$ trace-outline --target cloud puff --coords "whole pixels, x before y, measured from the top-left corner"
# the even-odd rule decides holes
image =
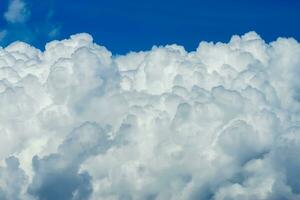
[[[25,2],[21,0],[10,0],[8,10],[4,13],[4,17],[7,22],[12,23],[22,23],[26,22],[29,16],[30,16],[30,12],[27,8],[27,6]]]
[[[0,197],[8,199],[134,199],[213,199],[217,200],[234,199],[299,199],[300,161],[298,154],[300,146],[299,129],[300,114],[299,91],[300,44],[292,38],[279,38],[274,42],[266,43],[254,31],[241,36],[234,35],[228,43],[201,42],[196,51],[188,52],[181,46],[173,45],[154,47],[150,51],[132,52],[126,55],[114,56],[106,48],[93,43],[92,37],[87,34],[76,34],[69,39],[49,42],[43,52],[25,43],[16,42],[0,50],[0,143],[1,147],[0,154]]]
[[[85,123],[74,130],[64,141],[59,147],[59,153],[49,155],[41,159],[36,156],[33,159],[33,167],[35,175],[31,184],[29,187],[29,192],[40,199],[55,199],[59,200],[70,199],[87,199],[92,191],[91,182],[91,178],[87,172],[78,173],[79,168],[82,163],[87,157],[103,153],[110,147],[111,143],[108,139],[107,130],[94,123]]]

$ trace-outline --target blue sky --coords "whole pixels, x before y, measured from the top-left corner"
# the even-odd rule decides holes
[[[6,36],[2,38],[0,45],[4,46],[15,40],[22,40],[42,49],[48,40],[68,38],[72,34],[82,32],[89,32],[94,38],[95,42],[105,46],[116,54],[122,54],[131,51],[148,50],[154,45],[162,45],[175,43],[182,45],[188,50],[194,50],[202,40],[227,42],[233,34],[241,34],[254,30],[267,41],[271,41],[280,36],[293,37],[300,41],[300,28],[298,22],[300,18],[300,1],[294,0],[256,0],[246,1],[228,0],[224,1],[210,0],[163,0],[154,0],[150,1],[138,0],[123,1],[119,0],[104,1],[100,0],[91,0],[87,1],[79,0],[23,0],[27,14],[26,20],[15,23],[9,22],[4,16],[12,0],[1,0],[0,9],[1,14],[0,25],[0,31],[5,30]]]

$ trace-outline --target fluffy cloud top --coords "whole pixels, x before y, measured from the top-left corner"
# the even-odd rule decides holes
[[[224,200],[255,199],[300,199],[300,159],[298,155],[300,151],[300,44],[292,38],[279,38],[275,41],[267,44],[254,31],[241,36],[233,36],[228,43],[215,43],[201,42],[196,51],[188,52],[181,46],[171,45],[160,47],[153,47],[150,51],[134,52],[119,56],[113,56],[106,48],[93,43],[92,37],[87,34],[77,34],[66,40],[49,42],[43,52],[25,43],[15,42],[0,51],[0,199],[41,199],[45,200],[114,199],[204,199]]]

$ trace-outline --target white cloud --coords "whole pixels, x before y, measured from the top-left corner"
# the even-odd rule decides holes
[[[30,15],[30,11],[27,7],[26,2],[21,0],[10,0],[9,7],[8,5],[8,10],[4,13],[4,17],[7,22],[12,23],[21,23],[26,22]]]
[[[106,48],[93,43],[91,35],[79,34],[62,41],[53,41],[46,45],[44,53],[25,43],[16,42],[0,50],[0,151],[0,198],[30,199],[34,197],[42,199],[204,199],[299,199],[300,161],[298,157],[300,116],[299,87],[300,45],[296,40],[289,38],[280,38],[273,42],[266,44],[254,31],[241,36],[233,36],[229,43],[215,43],[201,42],[196,51],[188,53],[182,46],[174,45],[162,47],[153,47],[150,51],[134,52],[121,56],[113,56]],[[2,177],[13,177],[17,184],[11,188],[12,181]],[[19,172],[11,176],[11,167]]]

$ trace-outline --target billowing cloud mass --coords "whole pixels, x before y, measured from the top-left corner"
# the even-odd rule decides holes
[[[300,86],[299,82],[300,70],[300,44],[292,38],[279,38],[274,42],[266,43],[254,31],[241,36],[233,36],[228,43],[215,43],[201,42],[196,51],[188,52],[181,46],[173,45],[154,47],[149,51],[131,52],[126,55],[113,56],[106,48],[93,43],[92,37],[87,34],[79,34],[62,41],[53,41],[47,44],[44,52],[25,43],[15,42],[0,51],[0,199],[74,200],[153,199],[161,200],[172,199],[253,200],[300,199]]]

